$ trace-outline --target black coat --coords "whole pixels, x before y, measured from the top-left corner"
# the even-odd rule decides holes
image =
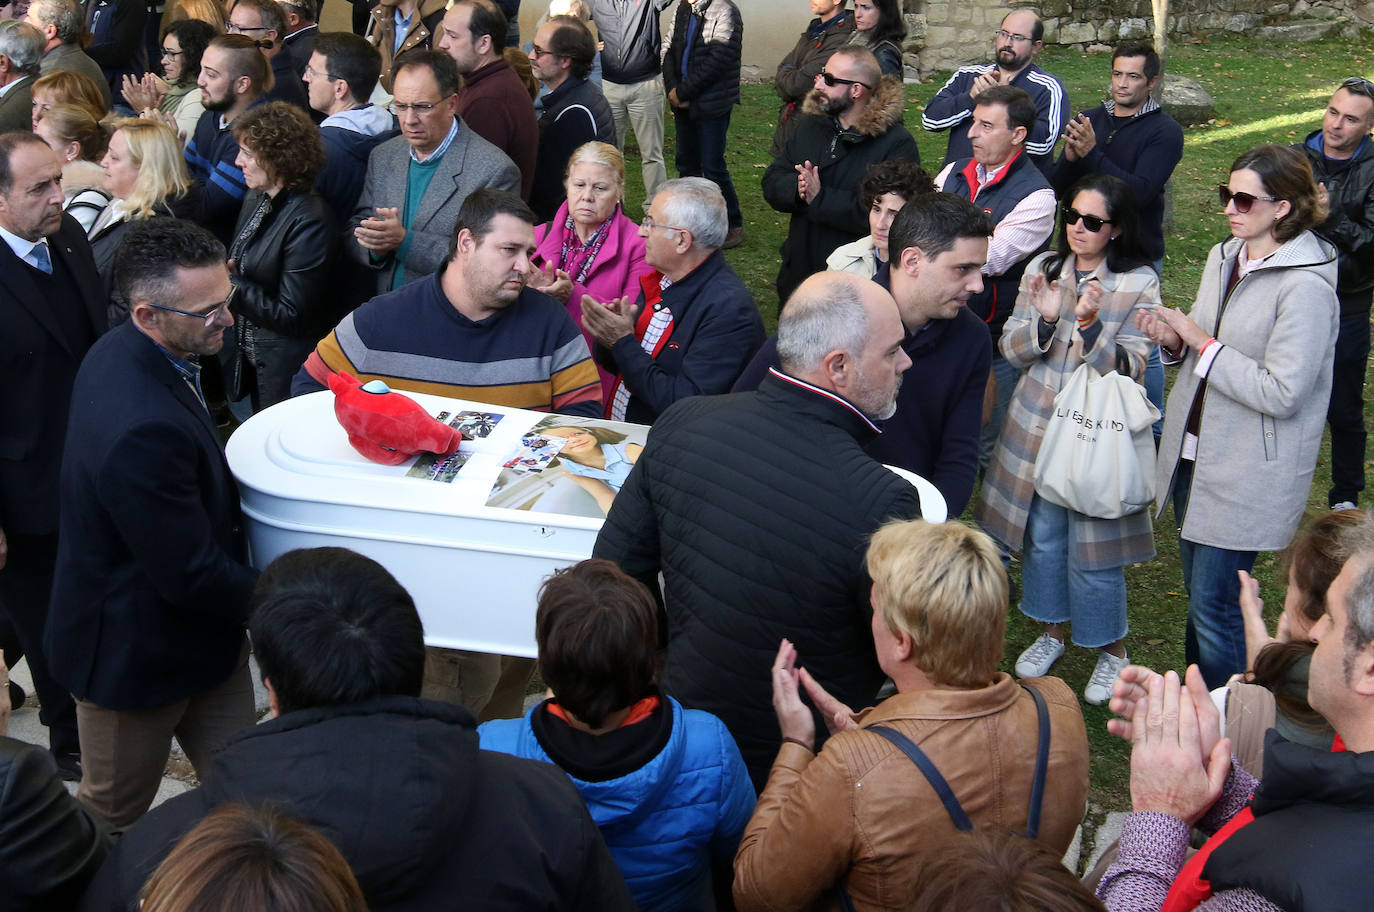
[[[814,113],[814,105],[808,100],[796,129],[762,177],[763,196],[776,211],[790,213],[788,235],[781,248],[782,260],[777,279],[778,299],[784,304],[792,292],[807,276],[825,269],[826,259],[835,249],[869,234],[868,214],[859,197],[859,187],[870,165],[894,159],[919,163],[919,149],[903,122],[905,99],[902,83],[891,77],[884,77],[863,115],[852,127],[843,130],[835,118]],[[796,165],[808,161],[819,168],[820,192],[808,205],[799,195]]]
[[[134,222],[125,217],[105,225],[89,239],[93,257],[100,275],[109,326],[116,326],[128,319],[129,313],[128,305],[116,286],[114,278],[114,260],[125,233]],[[154,217],[171,217],[189,219],[193,217],[199,196],[198,187],[193,185],[191,192],[179,199],[163,202],[154,207]]]
[[[130,320],[106,334],[89,351],[73,387],[68,447],[61,468],[61,536],[45,643],[53,676],[76,697],[116,711],[160,706],[209,690],[229,676],[240,659],[249,596],[259,574],[248,566],[237,487],[227,466],[214,420],[167,358]]]
[[[678,100],[689,104],[678,112],[694,119],[724,118],[740,100],[740,76],[743,28],[741,13],[732,0],[700,0],[696,3],[680,2],[676,10],[662,65],[665,93],[676,89]],[[682,58],[686,45],[690,19],[695,16],[699,20],[690,50],[686,78],[682,74]]]
[[[426,912],[449,909],[522,912],[573,910],[617,912],[634,908],[628,889],[574,786],[557,766],[480,750],[471,715],[463,707],[403,697],[384,697],[359,705],[295,711],[239,733],[217,755],[203,785],[156,808],[126,833],[86,893],[81,909],[87,912],[128,912],[137,908],[137,892],[177,839],[217,807],[227,802],[267,803],[320,829],[340,850],[360,883],[371,912]]]
[[[1318,129],[1298,147],[1310,161],[1316,180],[1325,185],[1330,196],[1330,211],[1327,219],[1314,230],[1335,245],[1339,252],[1337,293],[1341,303],[1342,318],[1369,311],[1374,280],[1374,138],[1366,138],[1349,163],[1329,161],[1320,149],[1321,133]]]
[[[784,636],[796,644],[802,663],[841,701],[856,708],[870,705],[884,677],[876,662],[870,628],[869,580],[863,564],[868,538],[885,520],[920,516],[916,489],[865,454],[861,446],[877,432],[871,422],[837,396],[776,373],[766,377],[757,392],[685,399],[663,413],[650,432],[645,449],[613,504],[594,547],[594,556],[610,559],[657,591],[660,570],[669,631],[664,689],[686,706],[718,714],[735,738],[757,787],[761,788],[781,741],[771,702],[771,664]]]
[[[63,216],[61,226],[48,242],[55,273],[63,272],[81,289],[78,297],[46,294],[32,269],[17,257],[7,243],[0,241],[0,381],[6,392],[0,400],[0,529],[8,533],[49,534],[56,531],[59,511],[58,472],[64,446],[72,387],[83,357],[106,323],[100,281],[84,232],[71,216]],[[83,329],[74,339],[67,325],[80,325]]]
[[[0,906],[8,912],[63,912],[72,908],[104,860],[112,842],[109,825],[68,794],[59,778],[53,757],[46,749],[0,736]]]
[[[248,320],[255,338],[253,363],[261,408],[288,398],[291,379],[319,340],[325,336],[343,314],[332,288],[341,234],[330,206],[317,191],[283,191],[271,203],[271,209],[240,248],[240,238],[265,195],[251,190],[244,201],[231,243],[236,289],[232,309],[236,317]],[[220,357],[227,376],[237,351],[238,324],[227,335]]]

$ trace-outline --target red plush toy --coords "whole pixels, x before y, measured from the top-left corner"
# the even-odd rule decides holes
[[[335,372],[329,376],[329,387],[335,395],[335,416],[347,433],[350,444],[364,457],[381,464],[396,465],[421,452],[449,455],[457,451],[463,438],[459,430],[434,419],[415,401],[398,392],[391,391],[384,382],[377,379],[361,385],[358,379],[347,373]]]

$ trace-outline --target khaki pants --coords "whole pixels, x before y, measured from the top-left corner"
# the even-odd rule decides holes
[[[632,126],[640,149],[642,162],[641,169],[646,192],[645,201],[646,210],[658,188],[667,178],[664,160],[664,130],[666,99],[661,77],[655,77],[638,83],[621,84],[603,80],[602,91],[611,109],[615,125],[617,146],[624,151],[627,126]]]
[[[518,718],[523,715],[523,705],[526,689],[537,663],[531,659],[427,646],[422,697],[462,705],[480,722],[498,718]]]
[[[149,809],[157,793],[170,752],[171,741],[174,735],[201,779],[208,774],[213,755],[232,735],[256,722],[253,687],[248,662],[248,649],[246,640],[239,663],[227,678],[211,690],[164,706],[138,710],[110,710],[87,701],[77,701],[76,709],[84,773],[76,796],[118,828],[130,826]]]

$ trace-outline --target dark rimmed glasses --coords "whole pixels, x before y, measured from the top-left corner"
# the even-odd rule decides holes
[[[1085,229],[1093,233],[1097,233],[1107,224],[1111,224],[1112,220],[1081,213],[1070,207],[1064,207],[1063,212],[1065,225],[1070,226],[1076,224],[1081,220]]]
[[[858,85],[863,87],[869,91],[873,91],[873,87],[861,81],[848,79],[836,76],[824,70],[817,75],[828,87],[833,87],[838,84],[849,85]]]
[[[152,302],[146,302],[151,306],[157,309],[180,315],[202,320],[204,327],[208,328],[214,324],[218,316],[222,313],[227,313],[234,297],[238,286],[234,286],[228,296],[214,308],[207,312],[191,312]]]
[[[1220,184],[1218,188],[1218,196],[1223,209],[1229,204],[1234,204],[1236,211],[1241,214],[1246,214],[1250,212],[1255,202],[1261,200],[1275,203],[1279,199],[1273,196],[1257,195],[1239,191],[1233,192],[1226,184]]]

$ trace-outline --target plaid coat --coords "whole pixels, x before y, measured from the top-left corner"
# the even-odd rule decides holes
[[[1130,376],[1140,383],[1151,343],[1135,326],[1136,307],[1160,304],[1158,277],[1146,266],[1121,275],[1109,272],[1104,261],[1093,273],[1106,291],[1097,318],[1103,327],[1092,349],[1085,353],[1074,315],[1075,300],[1074,259],[1071,254],[1061,268],[1062,304],[1058,324],[1046,347],[1042,348],[1037,335],[1041,321],[1030,300],[1027,278],[1038,273],[1049,253],[1041,253],[1028,264],[1015,306],[1000,338],[1000,350],[1010,363],[1024,371],[1015,389],[976,513],[980,526],[1009,549],[1020,552],[1034,490],[1033,469],[1057,393],[1079,365],[1086,361],[1102,374],[1118,368],[1118,358],[1123,357]],[[1155,553],[1150,510],[1143,510],[1119,519],[1080,518],[1074,543],[1076,560],[1087,569],[1109,569],[1151,559]]]

